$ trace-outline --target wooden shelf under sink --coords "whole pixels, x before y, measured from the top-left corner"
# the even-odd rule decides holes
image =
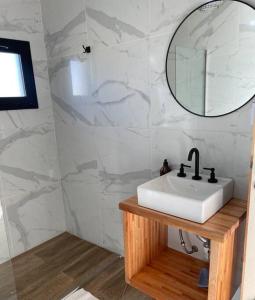
[[[133,197],[120,203],[119,207],[123,212],[124,233],[125,243],[125,274],[127,283],[140,290],[156,300],[201,300],[205,299],[212,300],[230,300],[232,278],[235,235],[241,221],[245,218],[246,210],[246,202],[241,200],[233,199],[227,203],[224,207],[204,224],[200,224],[179,218],[139,206],[137,202],[137,197]],[[208,266],[205,262],[193,258],[185,254],[179,253],[168,248],[168,226],[172,226],[196,234],[203,236],[211,240],[211,256],[209,268],[209,290],[197,288],[199,272],[201,268]]]
[[[209,264],[200,260],[194,258],[171,249],[165,249],[158,257],[154,259],[140,271],[132,277],[130,282],[132,286],[147,293],[154,298],[158,298],[167,300],[171,299],[180,300],[185,300],[189,299],[196,300],[200,299],[205,300],[207,299],[208,289],[202,289],[198,287],[198,279],[201,268],[209,267]]]

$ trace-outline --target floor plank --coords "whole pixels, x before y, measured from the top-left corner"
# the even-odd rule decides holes
[[[149,300],[149,298],[135,289],[128,287],[123,297],[121,297],[125,288],[124,269],[124,260],[116,254],[82,240],[68,233],[64,233],[59,236],[40,245],[17,257],[12,260],[17,292],[17,296],[18,300],[59,300],[77,287],[81,287],[90,292],[101,300]],[[11,300],[16,298],[8,297],[6,295],[7,288],[11,289],[11,278],[8,280],[2,280],[5,284],[0,287],[0,299]],[[0,265],[0,278],[5,278],[7,264]]]
[[[15,288],[15,284],[13,271],[11,262],[9,261],[0,265],[0,299],[7,300],[16,300],[15,294],[16,289]]]
[[[119,258],[118,261],[114,262],[99,275],[95,278],[86,284],[82,286],[85,290],[89,290],[93,294],[101,300],[116,300],[120,299],[125,300],[133,299],[146,300],[151,299],[144,295],[137,290],[129,286],[128,285],[124,295],[123,294],[126,286],[125,282],[125,278],[124,265],[123,258]]]

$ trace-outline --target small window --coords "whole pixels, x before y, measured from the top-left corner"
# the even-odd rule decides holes
[[[27,109],[38,108],[38,103],[33,68],[29,42],[6,39],[0,39],[0,110],[10,110]]]

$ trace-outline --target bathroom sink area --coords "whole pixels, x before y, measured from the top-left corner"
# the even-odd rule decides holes
[[[138,201],[138,205],[185,219],[199,223],[204,223],[229,201],[232,200],[234,183],[232,179],[226,178],[218,178],[218,183],[208,183],[209,176],[203,175],[201,180],[192,180],[192,174],[188,172],[185,178],[177,177],[178,171],[173,171],[165,175],[154,179],[137,187]]]

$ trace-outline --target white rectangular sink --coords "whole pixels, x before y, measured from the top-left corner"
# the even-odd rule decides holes
[[[192,180],[193,173],[187,173],[187,177],[183,178],[177,177],[178,171],[173,171],[165,175],[152,180],[137,187],[138,199],[138,204],[142,206],[178,217],[199,223],[204,223],[229,201],[233,196],[233,189],[234,185],[232,179],[224,178],[217,178],[219,183],[208,183],[208,176],[202,175],[202,180],[198,181]]]

